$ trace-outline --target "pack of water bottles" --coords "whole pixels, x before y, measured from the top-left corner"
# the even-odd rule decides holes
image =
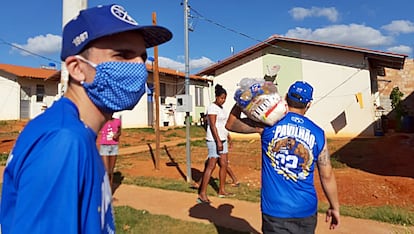
[[[285,116],[288,110],[286,101],[279,95],[276,85],[272,82],[263,79],[257,78],[244,78],[238,84],[239,88],[235,91],[234,99],[239,107],[242,109],[244,114],[249,118],[255,121],[263,123],[269,125],[273,125],[278,121]]]

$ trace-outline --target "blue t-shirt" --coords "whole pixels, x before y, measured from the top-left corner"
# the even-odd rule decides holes
[[[43,113],[28,123],[18,138],[8,160],[4,173],[0,213],[0,221],[3,234],[14,233],[115,233],[115,227],[111,202],[112,198],[109,180],[96,146],[96,134],[80,120],[77,108],[68,98],[61,98]]]
[[[266,127],[263,132],[261,137],[262,145],[262,178],[261,201],[261,208],[263,213],[270,216],[280,218],[302,218],[310,216],[316,213],[317,209],[317,197],[314,185],[314,169],[315,163],[325,144],[325,138],[324,131],[314,123],[306,117],[295,113],[290,112],[276,124],[270,127]]]

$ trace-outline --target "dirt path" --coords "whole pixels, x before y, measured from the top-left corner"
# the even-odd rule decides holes
[[[173,218],[195,222],[212,223],[216,225],[228,227],[237,230],[254,233],[261,233],[261,221],[260,204],[232,199],[209,197],[212,201],[211,205],[200,205],[195,202],[196,194],[165,190],[129,185],[121,185],[115,192],[114,196],[116,200],[114,203],[115,206],[127,205],[136,209],[146,210],[153,214],[158,214],[167,215]],[[339,234],[368,234],[373,233],[378,234],[401,233],[414,233],[414,227],[409,228],[401,226],[394,225],[368,220],[358,219],[342,216],[340,228],[334,231],[328,229],[328,224],[324,222],[324,215],[319,213],[316,233],[321,234],[330,234],[334,233]]]

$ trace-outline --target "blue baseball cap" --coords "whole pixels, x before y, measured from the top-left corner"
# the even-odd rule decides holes
[[[106,36],[127,31],[139,31],[143,36],[146,48],[149,48],[163,43],[169,41],[172,37],[172,32],[163,27],[155,25],[149,25],[143,26],[138,24],[132,17],[128,15],[127,11],[120,5],[112,4],[85,9],[80,11],[78,16],[77,16],[66,24],[63,29],[63,35],[61,55],[61,60],[64,61],[69,56],[79,54],[84,49],[87,44],[96,39]]]
[[[295,83],[291,85],[288,91],[288,96],[291,100],[299,102],[306,104],[314,99],[312,98],[313,92],[313,87],[308,83],[304,81],[296,81]]]

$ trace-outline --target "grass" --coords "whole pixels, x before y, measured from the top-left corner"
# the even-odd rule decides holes
[[[414,207],[399,207],[391,206],[385,205],[387,206],[372,207],[366,206],[362,207],[342,205],[341,208],[341,215],[357,218],[374,220],[382,222],[401,225],[406,226],[414,226]],[[319,203],[318,211],[322,213],[326,211],[328,207],[328,203]]]
[[[9,155],[8,153],[0,153],[0,164],[1,166],[5,166],[7,161],[7,159]]]
[[[190,146],[195,147],[205,147],[206,145],[206,141],[204,140],[197,140],[193,141],[190,141]],[[184,143],[178,143],[177,146],[186,146],[186,145],[185,141]]]
[[[187,182],[183,181],[165,178],[146,177],[140,176],[141,177],[127,178],[123,179],[123,183],[129,184],[146,187],[150,187],[183,192],[194,193],[195,189],[190,186]],[[260,189],[255,188],[251,188],[245,185],[246,184],[242,184],[238,187],[229,187],[225,189],[230,192],[237,193],[237,199],[252,202],[260,202]],[[214,178],[209,184],[213,186],[208,186],[207,193],[210,196],[216,196],[217,192],[212,187],[218,187],[218,179]]]
[[[125,206],[118,207],[115,207],[115,218],[117,233],[123,234],[136,233],[156,234],[161,233],[166,234],[187,233],[208,234],[212,233],[229,234],[240,234],[245,232],[236,231],[222,226],[217,226],[212,223],[208,224],[196,222],[185,221],[172,218],[168,216],[151,214],[145,210],[138,210]]]

